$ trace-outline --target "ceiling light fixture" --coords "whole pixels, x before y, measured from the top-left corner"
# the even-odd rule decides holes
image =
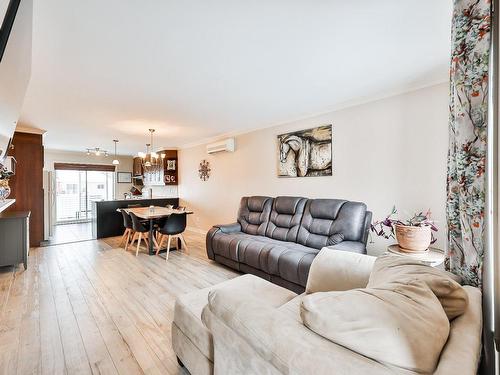
[[[103,153],[106,158],[108,155],[108,151],[100,149],[99,147],[94,147],[96,148],[87,148],[86,151],[86,155],[89,156],[92,154],[96,155],[94,156],[99,156]]]
[[[149,129],[150,135],[150,143],[146,144],[146,152],[138,152],[138,156],[142,158],[142,162],[144,167],[159,167],[163,168],[163,159],[165,158],[165,154],[159,154],[154,151],[153,142],[153,135],[156,129]]]
[[[143,179],[144,185],[164,185],[164,165],[165,153],[158,153],[154,151],[153,140],[153,135],[156,129],[149,129],[150,135],[150,143],[146,144],[146,152],[139,152],[138,155],[141,159],[143,170]]]
[[[151,144],[146,144],[146,153],[144,154],[143,161],[145,167],[151,167],[151,158],[152,158],[150,153],[149,152],[149,148]]]
[[[113,139],[115,152],[114,155],[114,160],[112,162],[113,165],[119,165],[120,163],[118,159],[117,158],[117,143],[120,141],[115,139],[114,141]]]

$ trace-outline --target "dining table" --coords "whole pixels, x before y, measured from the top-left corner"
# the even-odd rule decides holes
[[[151,206],[147,207],[137,207],[121,208],[116,210],[119,211],[123,210],[128,213],[133,212],[138,218],[149,221],[149,247],[148,251],[149,255],[155,255],[154,242],[152,239],[154,238],[154,221],[159,219],[168,217],[173,214],[193,214],[193,211],[188,210],[184,209],[164,207],[158,206]],[[176,245],[177,250],[181,248],[181,244],[179,240]]]

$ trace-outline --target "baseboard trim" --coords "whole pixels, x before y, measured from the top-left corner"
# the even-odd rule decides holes
[[[193,227],[188,226],[187,228],[186,226],[186,230],[192,232],[204,235],[208,234],[207,233],[207,231],[199,228]]]

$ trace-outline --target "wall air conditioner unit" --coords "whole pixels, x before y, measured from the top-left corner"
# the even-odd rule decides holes
[[[207,153],[209,154],[213,154],[221,152],[234,152],[235,148],[235,139],[233,138],[229,138],[224,140],[207,145]]]

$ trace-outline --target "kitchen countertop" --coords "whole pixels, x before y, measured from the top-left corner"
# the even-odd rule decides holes
[[[175,196],[166,196],[162,197],[158,196],[155,196],[151,198],[146,197],[142,197],[127,199],[122,198],[118,199],[106,200],[95,200],[95,202],[111,202],[130,201],[137,201],[146,200],[165,199],[175,199],[179,197]]]
[[[0,201],[0,212],[4,211],[5,210],[13,204],[14,204],[16,200],[14,199],[7,199],[4,201]]]
[[[94,201],[92,204],[93,215],[92,226],[93,236],[96,238],[102,238],[123,235],[123,215],[116,210],[122,208],[140,207],[157,206],[165,207],[168,205],[179,206],[179,198],[163,198],[155,197],[151,199],[146,198],[125,200],[127,199],[122,199],[103,201]]]

